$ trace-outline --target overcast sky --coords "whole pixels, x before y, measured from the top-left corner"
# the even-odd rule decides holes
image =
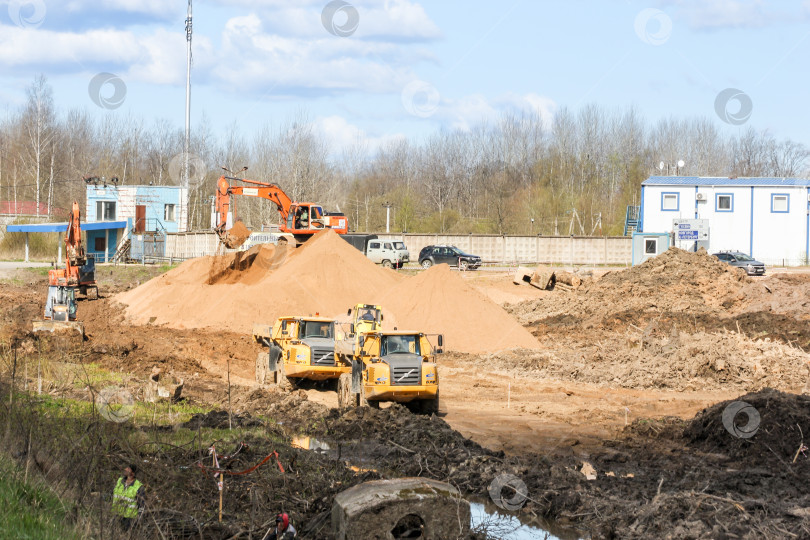
[[[417,0],[298,0],[195,0],[193,10],[192,128],[205,115],[213,127],[225,129],[236,122],[248,137],[264,125],[278,126],[303,111],[336,146],[363,139],[372,149],[382,141],[402,136],[420,140],[442,129],[467,129],[507,111],[537,111],[548,121],[559,107],[577,108],[592,102],[612,109],[634,105],[650,122],[665,117],[705,116],[730,133],[752,126],[807,144],[810,0],[761,1],[753,0],[537,1]],[[185,23],[187,0],[11,0],[0,11],[0,103],[11,113],[25,100],[25,89],[40,72],[48,77],[59,111],[80,106],[95,115],[135,115],[150,123],[163,117],[181,129],[184,124],[186,63]]]

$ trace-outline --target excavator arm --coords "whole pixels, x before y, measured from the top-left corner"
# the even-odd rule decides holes
[[[78,202],[74,200],[71,212],[69,216],[68,225],[65,236],[66,256],[66,266],[69,276],[72,272],[71,268],[82,266],[85,262],[85,252],[81,237],[80,214],[80,210]]]
[[[239,179],[232,177],[221,176],[218,181],[216,193],[215,208],[217,219],[216,231],[221,235],[224,231],[226,226],[228,213],[231,208],[231,195],[242,195],[263,198],[275,203],[283,221],[287,219],[292,202],[289,196],[276,184],[249,180]],[[257,187],[243,186],[231,186],[229,181],[238,181],[256,186]]]

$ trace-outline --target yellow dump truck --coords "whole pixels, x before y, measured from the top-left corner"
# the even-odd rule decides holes
[[[271,381],[281,388],[290,388],[302,379],[318,381],[338,378],[342,373],[350,373],[350,364],[337,364],[334,352],[335,340],[335,320],[321,317],[286,316],[278,318],[273,326],[255,324],[253,330],[253,339],[263,346],[263,350],[258,354],[256,362],[256,379],[261,385]]]
[[[335,342],[335,355],[337,364],[351,366],[351,371],[340,375],[338,386],[338,401],[340,407],[359,406],[379,407],[380,402],[387,401],[403,403],[414,412],[437,413],[439,409],[439,377],[434,355],[442,352],[443,336],[437,336],[438,347],[434,348],[424,333],[409,331],[380,331],[361,333]]]

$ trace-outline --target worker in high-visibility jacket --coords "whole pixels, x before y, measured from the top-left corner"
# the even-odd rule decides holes
[[[144,491],[143,484],[135,478],[137,470],[137,465],[131,464],[124,469],[124,476],[118,478],[113,494],[112,509],[113,513],[119,518],[122,528],[129,530],[133,525],[142,512],[144,505]]]

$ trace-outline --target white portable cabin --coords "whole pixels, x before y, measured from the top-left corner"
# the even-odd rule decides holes
[[[797,178],[774,178],[674,177],[652,176],[642,183],[640,216],[641,232],[675,232],[675,221],[704,220],[708,223],[708,238],[699,243],[711,253],[729,250],[735,250],[747,253],[766,264],[795,266],[808,264],[810,249],[810,180]],[[699,242],[691,242],[691,249],[697,249]]]

